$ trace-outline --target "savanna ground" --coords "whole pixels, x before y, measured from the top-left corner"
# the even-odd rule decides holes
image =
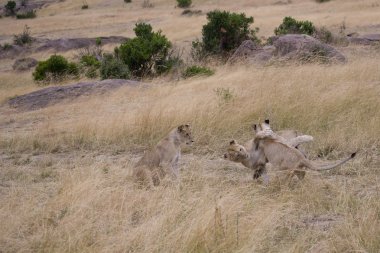
[[[380,138],[380,52],[378,46],[351,46],[342,49],[349,61],[341,65],[324,65],[316,64],[256,67],[252,66],[216,66],[216,75],[177,81],[167,77],[144,81],[153,83],[150,88],[123,88],[113,93],[60,104],[36,111],[20,112],[2,105],[0,112],[0,252],[372,252],[380,252],[380,164],[379,160]],[[142,8],[139,0],[125,6],[122,0],[100,1],[88,0],[89,10],[81,10],[82,1],[66,0],[39,10],[35,20],[0,19],[0,31],[2,42],[9,40],[27,24],[31,27],[33,36],[50,38],[110,36],[114,35],[133,36],[133,25],[138,21],[150,22],[155,30],[159,29],[179,47],[189,47],[191,41],[200,35],[205,16],[183,17],[173,1],[163,0],[152,1],[154,8]],[[335,171],[320,173],[308,173],[305,180],[287,185],[273,179],[267,187],[251,180],[251,171],[240,165],[223,161],[221,157],[230,139],[245,141],[252,137],[250,124],[270,117],[275,129],[296,129],[315,137],[315,141],[307,147],[310,158],[339,159],[358,149],[358,157]],[[348,32],[376,33],[380,30],[380,6],[376,0],[335,0],[320,5],[312,1],[293,0],[291,4],[277,5],[275,0],[254,0],[221,1],[194,1],[194,8],[206,12],[216,8],[246,13],[255,17],[254,26],[260,27],[260,36],[270,36],[284,16],[306,19],[337,32],[344,23]],[[150,190],[136,188],[131,179],[133,165],[146,149],[152,146],[172,128],[183,123],[192,123],[196,144],[185,148],[181,163],[181,185],[177,187],[169,182]],[[32,80],[31,72],[22,74],[11,71],[12,60],[3,58],[0,62],[0,99],[2,103],[11,97],[40,89]],[[46,59],[50,52],[31,55],[38,59]],[[217,89],[227,91],[228,97],[218,95]],[[76,52],[67,52],[66,56],[72,56]]]

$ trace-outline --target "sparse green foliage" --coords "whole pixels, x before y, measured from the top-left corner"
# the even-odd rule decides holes
[[[17,35],[14,35],[14,44],[22,46],[26,44],[28,44],[32,43],[33,39],[30,34],[30,26],[29,28],[26,24],[22,33]]]
[[[81,9],[88,9],[89,7],[89,6],[86,1],[84,1],[81,7]]]
[[[81,66],[83,71],[85,72],[85,76],[89,78],[94,78],[98,77],[98,71],[101,66],[101,62],[97,60],[97,59],[94,55],[88,54],[86,55],[82,55],[80,61]]]
[[[6,5],[4,7],[7,15],[13,15],[11,16],[15,15],[16,2],[14,1],[8,1]]]
[[[99,37],[97,38],[96,38],[95,42],[96,46],[99,46],[97,47],[101,46],[102,42],[101,38]]]
[[[36,16],[36,11],[34,10],[30,10],[24,13],[18,14],[16,16],[17,19],[31,19],[36,17],[37,15]]]
[[[315,28],[311,21],[298,21],[291,17],[285,17],[282,23],[279,27],[275,28],[274,32],[276,35],[293,34],[304,34],[311,35],[315,32]]]
[[[144,23],[138,23],[134,29],[136,37],[122,44],[119,48],[115,49],[115,55],[119,56],[122,61],[127,65],[134,75],[141,77],[145,75],[148,75],[165,72],[170,66],[169,51],[172,45],[165,36],[161,34],[161,31],[153,32],[151,25]]]
[[[183,72],[183,77],[186,78],[187,78],[199,75],[209,76],[214,74],[214,71],[206,67],[198,66],[196,64],[185,69],[184,74]]]
[[[48,80],[50,77],[53,81],[60,80],[68,76],[75,76],[75,77],[79,75],[79,71],[78,67],[75,63],[69,62],[63,56],[59,55],[52,55],[48,60],[39,62],[34,72],[33,71],[33,76],[35,81],[50,81]]]
[[[130,72],[128,67],[123,61],[116,57],[111,54],[105,54],[101,64],[100,70],[100,74],[102,79],[110,79],[115,78],[122,79],[126,79],[130,78]]]
[[[248,28],[254,21],[253,17],[246,17],[244,13],[240,14],[217,10],[207,13],[207,17],[208,23],[202,27],[202,41],[193,42],[193,48],[196,48],[199,53],[207,53],[216,54],[229,51],[238,47],[242,41],[249,39],[253,40],[257,40],[256,33],[259,28],[253,29]]]
[[[177,6],[181,8],[187,8],[191,6],[192,2],[192,0],[177,0]]]
[[[80,60],[80,63],[84,65],[85,66],[91,67],[90,66],[96,67],[100,67],[101,63],[97,60],[95,56],[91,55],[83,55]]]
[[[227,104],[232,101],[234,97],[234,93],[232,89],[228,88],[216,88],[214,91],[219,101],[219,105],[222,105]]]
[[[333,35],[327,28],[323,27],[321,28],[319,28],[315,29],[314,36],[314,37],[325,43],[332,43],[334,39],[334,37]]]
[[[10,45],[12,44],[6,43],[2,46],[3,50],[8,50],[12,48],[14,46]]]

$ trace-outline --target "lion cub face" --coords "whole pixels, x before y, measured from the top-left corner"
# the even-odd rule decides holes
[[[224,159],[239,163],[245,160],[249,157],[249,154],[245,148],[245,147],[239,144],[234,140],[233,139],[230,143],[230,145],[227,151],[228,152],[224,154]]]
[[[179,138],[180,138],[181,143],[186,143],[187,145],[191,145],[194,141],[193,139],[190,125],[186,124],[187,125],[180,125],[177,130]]]

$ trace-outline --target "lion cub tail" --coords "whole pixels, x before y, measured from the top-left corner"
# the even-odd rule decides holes
[[[357,152],[354,152],[348,157],[344,159],[337,161],[337,162],[325,165],[315,165],[308,161],[307,162],[305,165],[312,170],[321,171],[333,169],[347,162],[352,159],[356,157]]]

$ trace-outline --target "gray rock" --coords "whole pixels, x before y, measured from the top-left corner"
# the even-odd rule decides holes
[[[380,43],[380,34],[372,34],[360,35],[356,33],[354,33],[347,36],[348,41],[353,44],[366,45],[371,45],[375,43]]]
[[[135,87],[142,84],[140,82],[136,81],[121,79],[108,79],[103,81],[91,82],[84,82],[78,83],[71,85],[50,87],[39,90],[23,95],[12,98],[7,101],[9,106],[17,109],[26,111],[40,109],[60,102],[69,100],[73,100],[79,97],[97,94],[103,94],[111,90],[119,88],[123,86],[130,86]]]
[[[311,36],[298,34],[289,34],[287,35],[271,37],[272,45],[266,46],[263,47],[249,40],[243,42],[230,58],[227,62],[232,63],[239,61],[247,61],[251,63],[258,63],[262,64],[271,61],[295,60],[304,62],[311,61],[334,62],[345,62],[346,60],[345,56],[331,46],[321,42]]]
[[[284,58],[288,60],[304,60],[306,61],[321,60],[329,62],[335,61],[340,62],[345,62],[346,60],[345,56],[341,53],[331,46],[321,42],[318,40],[310,36],[301,34],[288,34],[286,35],[273,37],[272,40],[273,45],[276,49],[273,56]]]

